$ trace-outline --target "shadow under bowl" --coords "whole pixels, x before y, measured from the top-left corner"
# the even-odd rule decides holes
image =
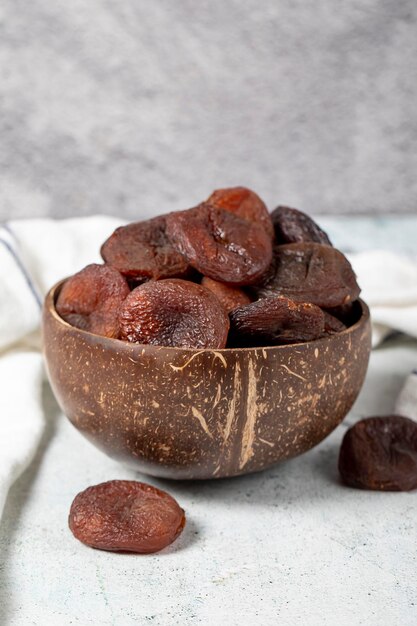
[[[73,425],[94,444],[109,455],[151,475],[174,479],[202,479],[226,477],[254,472],[305,452],[322,441],[346,416],[361,389],[366,373],[371,347],[371,330],[368,306],[362,301],[357,302],[357,322],[343,332],[311,342],[271,347],[197,350],[133,344],[92,334],[69,325],[56,313],[55,302],[63,282],[54,286],[46,297],[43,315],[44,350],[49,378],[59,404]]]

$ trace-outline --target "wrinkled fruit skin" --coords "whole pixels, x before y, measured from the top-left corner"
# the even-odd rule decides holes
[[[222,305],[228,313],[236,308],[251,303],[251,298],[241,288],[235,287],[219,282],[204,276],[200,284],[214,293]]]
[[[407,491],[417,488],[417,423],[410,419],[399,416],[392,415],[384,417],[371,417],[358,422],[346,432],[342,442],[339,458],[339,472],[344,482],[349,486],[366,489],[386,491]]]
[[[121,338],[135,343],[196,349],[211,348],[219,349],[225,347],[229,328],[229,320],[226,312],[214,294],[200,285],[179,279],[166,279],[161,281],[152,281],[135,288],[126,299],[120,311]]]
[[[299,302],[309,302],[324,308],[336,307],[356,300],[361,292],[357,284],[355,275],[349,262],[343,254],[334,248],[315,243],[294,243],[274,247],[274,258],[268,273],[261,287],[257,288],[257,292],[260,297],[275,295],[284,295]]]
[[[296,209],[283,206],[279,206],[272,212],[271,216],[274,227],[276,240],[278,244],[305,242],[313,242],[331,246],[332,245],[326,233],[317,225],[315,221],[306,214]]]
[[[172,243],[191,265],[204,275],[216,280],[238,286],[249,285],[255,283],[264,275],[272,260],[272,246],[270,238],[263,227],[224,210],[216,208],[208,204],[203,204],[191,210],[173,213],[167,216],[167,233]]]
[[[271,217],[265,204],[257,194],[251,190],[247,188],[239,186],[240,187],[227,188],[215,190],[208,199],[207,203],[213,206],[233,213],[246,220],[262,225],[272,240],[274,233],[274,228]]]
[[[252,345],[271,345],[311,341],[324,335],[324,313],[319,307],[308,303],[298,303],[281,296],[276,296],[262,299],[240,308],[236,309],[230,313],[232,336],[236,338],[238,344],[240,339]]]
[[[190,271],[190,267],[184,258],[171,244],[166,234],[166,216],[160,216],[149,220],[130,224],[116,229],[101,247],[101,254],[106,263],[118,269],[120,273],[131,279],[141,280],[146,279],[157,279],[172,277],[185,277]]]
[[[185,514],[176,501],[167,493],[147,484],[134,481],[114,480],[90,487],[77,495],[72,503],[69,515],[69,527],[76,538],[83,543],[97,549],[118,552],[132,552],[144,554],[158,552],[173,542],[181,533],[185,525]]]
[[[56,309],[59,315],[72,326],[100,335],[112,338],[119,338],[119,323],[118,318],[120,306],[130,292],[126,279],[115,269],[104,265],[91,264],[65,281],[59,294],[56,304]]]

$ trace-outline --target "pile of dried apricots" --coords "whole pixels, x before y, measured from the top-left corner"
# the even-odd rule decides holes
[[[217,190],[205,201],[193,208],[164,215],[118,228],[102,245],[101,253],[105,263],[89,265],[64,283],[55,305],[61,317],[72,325],[96,334],[142,344],[199,349],[210,348],[214,349],[274,345],[311,341],[343,330],[349,325],[351,308],[360,293],[353,270],[344,255],[333,247],[328,237],[310,217],[298,210],[280,206],[271,213],[258,195],[244,186]]]

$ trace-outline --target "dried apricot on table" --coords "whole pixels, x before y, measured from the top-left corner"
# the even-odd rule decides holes
[[[142,279],[147,278],[156,279],[174,277],[184,277],[189,273],[190,267],[184,258],[171,244],[166,234],[166,216],[160,216],[146,221],[132,223],[117,229],[104,243],[101,248],[101,254],[106,263],[116,268],[124,275],[132,279]]]
[[[395,491],[407,491],[417,488],[417,423],[410,419],[402,416],[391,415],[382,417],[371,417],[359,421],[346,432],[341,445],[339,459],[339,472],[344,482],[351,486],[365,489]]]
[[[314,242],[330,246],[332,245],[327,235],[317,224],[313,219],[306,214],[296,209],[284,206],[278,206],[271,214],[272,221],[274,226],[276,241],[281,244],[287,243],[306,242]]]
[[[105,265],[91,264],[65,281],[59,293],[56,304],[56,310],[63,319],[73,326],[103,336],[117,338],[119,334],[119,326],[118,317],[120,306],[130,292],[126,279],[114,268]]]
[[[283,295],[300,302],[310,302],[324,308],[336,307],[356,300],[360,292],[353,270],[349,262],[341,252],[332,247],[310,242],[296,243],[275,246],[273,261],[267,274],[260,287],[257,287],[257,292],[260,297],[275,295]]]
[[[269,266],[272,258],[272,246],[270,237],[262,226],[241,218],[234,214],[206,203],[186,211],[171,213],[167,218],[167,233],[174,246],[187,260],[191,265],[204,275],[219,281],[239,286],[254,284],[262,277]]]
[[[324,312],[314,304],[294,302],[283,296],[276,296],[259,300],[243,307],[238,308],[230,313],[231,325],[231,339],[237,343],[236,338],[244,339],[252,345],[270,345],[310,341],[323,336],[324,332]]]
[[[145,483],[123,480],[114,480],[90,487],[78,494],[72,503],[69,515],[69,526],[75,537],[83,543],[97,549],[118,552],[153,553],[161,550],[173,542],[181,533],[185,525],[185,514],[174,498],[165,492]]]
[[[214,294],[200,285],[179,279],[164,279],[166,280],[148,282],[134,289],[125,300],[120,312],[121,337],[131,342],[171,347],[194,348],[223,348],[226,344],[229,327],[229,320],[226,312]]]
[[[247,293],[241,288],[232,286],[212,279],[204,276],[200,284],[208,289],[213,293],[214,293],[227,312],[229,312],[236,308],[250,303],[251,299]]]
[[[274,235],[274,228],[272,222],[271,217],[265,204],[259,196],[254,192],[246,187],[238,186],[238,187],[218,189],[213,192],[208,199],[207,203],[215,207],[226,210],[252,222],[262,225],[271,239]]]

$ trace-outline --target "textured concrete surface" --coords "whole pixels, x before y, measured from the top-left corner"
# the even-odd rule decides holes
[[[212,2],[127,0],[117,3],[99,0],[81,1],[3,0],[0,7],[0,219],[46,215],[63,216],[103,213],[131,217],[187,207],[207,196],[214,187],[238,184],[253,186],[272,207],[278,201],[316,212],[415,212],[417,191],[417,6],[414,0],[351,0],[337,5],[331,0],[304,3],[285,0]]]

